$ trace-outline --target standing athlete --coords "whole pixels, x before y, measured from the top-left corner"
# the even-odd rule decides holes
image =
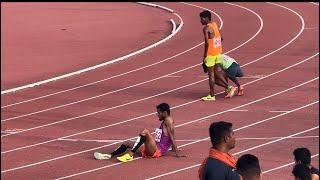
[[[149,157],[156,158],[160,157],[164,155],[168,152],[170,147],[172,147],[172,149],[175,153],[177,157],[183,157],[178,154],[178,151],[175,139],[174,128],[174,123],[173,119],[170,115],[170,106],[166,103],[162,103],[157,106],[157,113],[158,117],[161,122],[160,128],[156,128],[155,133],[155,139],[153,137],[148,129],[145,129],[140,133],[138,138],[135,143],[129,141],[123,144],[110,154],[105,154],[97,152],[94,153],[94,157],[99,160],[104,159],[110,159],[115,156],[125,153],[125,154],[117,158],[120,162],[125,162],[133,160],[134,153],[139,149],[141,153],[142,157]],[[127,149],[130,149],[130,151],[126,153]]]
[[[222,81],[218,84],[222,84],[228,88],[228,86],[225,78],[223,77],[222,70],[221,65],[220,67],[221,62],[222,46],[221,41],[222,43],[222,38],[220,34],[219,29],[216,23],[215,22],[211,22],[211,13],[207,10],[200,13],[200,20],[202,25],[204,25],[203,31],[205,42],[205,47],[203,59],[203,62],[207,68],[209,79],[210,94],[207,96],[202,98],[202,100],[207,101],[214,101],[215,99],[214,85],[216,80]],[[232,97],[233,96],[236,89],[234,87],[230,87],[228,91],[228,97]]]

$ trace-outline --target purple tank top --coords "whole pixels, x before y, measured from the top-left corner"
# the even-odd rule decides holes
[[[162,131],[161,135],[160,142],[156,142],[158,148],[161,152],[162,155],[166,154],[168,151],[172,143],[170,137],[165,135],[163,129],[164,121],[161,124],[159,129],[161,129]]]

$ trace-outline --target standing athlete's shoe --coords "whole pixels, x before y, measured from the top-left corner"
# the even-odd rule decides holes
[[[227,88],[226,90],[225,88],[225,95],[227,95],[231,90],[233,86],[229,85]]]
[[[128,153],[124,154],[123,156],[117,157],[118,160],[122,162],[126,162],[131,161],[133,160],[133,156],[132,156]]]
[[[94,155],[95,159],[100,160],[111,159],[111,155],[109,154],[105,154],[97,152],[95,152]]]
[[[208,96],[204,97],[202,97],[202,100],[205,101],[215,101],[215,96],[211,96],[210,93]]]
[[[239,96],[243,96],[244,94],[244,89],[241,85],[240,87],[237,94]]]
[[[225,96],[225,98],[229,98],[233,97],[237,88],[236,87],[232,87],[227,96]]]

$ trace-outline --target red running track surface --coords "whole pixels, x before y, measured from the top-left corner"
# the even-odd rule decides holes
[[[319,154],[319,117],[318,91],[319,59],[319,28],[319,6],[311,3],[281,3],[277,4],[261,3],[192,3],[212,10],[220,16],[223,22],[222,31],[224,38],[224,50],[241,64],[246,76],[263,75],[262,78],[244,78],[239,80],[245,85],[245,96],[226,99],[219,93],[215,102],[203,102],[198,100],[208,92],[207,79],[202,72],[200,64],[203,51],[201,27],[198,15],[202,8],[180,3],[158,3],[174,10],[183,18],[184,25],[179,33],[164,44],[131,58],[127,61],[117,63],[77,76],[13,93],[2,95],[1,107],[2,131],[15,128],[22,130],[16,134],[2,134],[1,161],[3,179],[90,179],[146,179],[150,178],[175,179],[197,179],[198,164],[206,157],[210,144],[208,138],[208,128],[211,122],[222,120],[232,122],[237,140],[236,147],[232,152],[238,157],[245,153],[251,153],[259,157],[265,179],[291,179],[292,164],[274,171],[273,169],[293,162],[292,151],[297,147],[308,147],[313,155]],[[144,159],[138,158],[134,161],[126,164],[120,164],[116,160],[98,161],[93,159],[93,152],[97,151],[108,152],[117,147],[119,143],[105,140],[133,138],[144,128],[153,129],[159,125],[155,112],[155,106],[162,102],[167,102],[171,105],[176,127],[176,138],[182,151],[188,157],[178,159],[171,153],[167,156],[156,159]],[[151,9],[146,14],[153,12],[167,14],[162,11],[156,11],[149,7],[129,3],[127,7]],[[312,159],[313,166],[319,167],[318,156]],[[94,84],[68,91],[68,89],[100,81]],[[213,16],[214,21],[222,25],[217,16]],[[116,55],[127,52],[114,49]],[[157,62],[161,63],[145,68],[140,68]],[[224,91],[218,86],[217,93]],[[130,31],[141,31],[138,27]],[[67,139],[77,139],[82,141],[71,141]],[[84,140],[104,140],[103,142]],[[70,69],[75,67],[70,63]],[[165,77],[168,73],[173,76]],[[145,27],[150,23],[146,21]]]

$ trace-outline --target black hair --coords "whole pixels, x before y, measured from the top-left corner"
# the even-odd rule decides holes
[[[166,103],[162,103],[158,105],[155,107],[161,111],[161,112],[165,112],[165,110],[168,114],[169,116],[170,114],[170,106]]]
[[[214,122],[210,125],[209,132],[212,145],[214,146],[222,142],[227,135],[231,132],[232,123],[221,121],[219,122]]]
[[[293,152],[293,154],[295,158],[296,161],[302,161],[300,162],[306,165],[310,165],[311,161],[311,155],[310,151],[306,148],[296,148]]]
[[[296,164],[293,169],[292,173],[293,175],[301,180],[311,180],[311,171],[310,169],[307,165],[303,164],[299,163],[301,164]]]
[[[211,22],[211,13],[207,10],[204,11],[199,14],[200,16],[200,17],[204,18],[208,18]]]
[[[244,180],[249,179],[253,179],[259,177],[260,177],[261,171],[260,165],[259,163],[259,159],[255,156],[251,154],[245,154],[238,159],[236,165],[237,172],[241,175]]]

